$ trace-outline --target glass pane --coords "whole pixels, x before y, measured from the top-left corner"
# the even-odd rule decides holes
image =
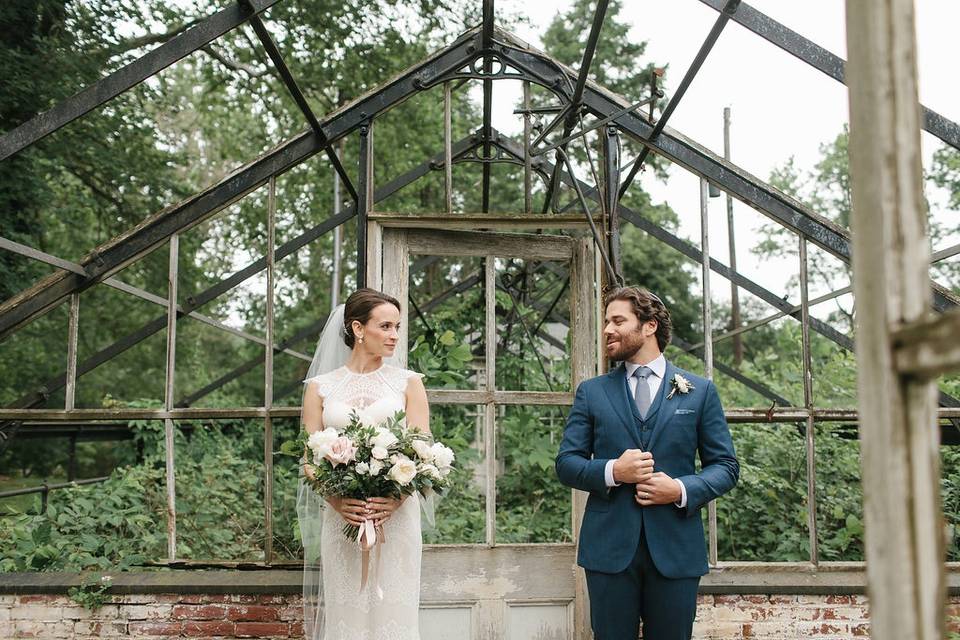
[[[737,487],[717,501],[718,525],[718,555],[720,561],[807,561],[809,557],[809,537],[807,523],[806,449],[803,425],[781,423],[777,424],[734,424],[730,427],[740,466],[740,476]],[[703,509],[704,521],[707,510]]]
[[[554,461],[562,436],[568,408],[563,406],[504,406],[499,408],[497,422],[497,449],[498,457],[496,541],[500,543],[539,543],[571,541],[571,490],[557,481],[554,471]]]
[[[483,355],[485,351],[484,327],[485,323],[483,259],[479,258],[446,258],[416,255],[410,258],[409,294],[407,304],[408,337],[410,347],[408,367],[426,375],[425,383],[428,388],[468,389],[484,388]]]
[[[960,426],[946,421],[941,421],[941,474],[942,506],[947,528],[947,560],[953,562],[960,561]]]
[[[863,495],[861,482],[859,441],[857,423],[824,423],[815,425],[817,521],[819,556],[822,561],[860,561],[864,560],[863,537]]]
[[[443,544],[467,543],[476,544],[485,542],[485,525],[486,477],[483,452],[483,435],[484,405],[442,405],[432,404],[431,409],[431,430],[435,438],[453,449],[456,455],[455,470],[451,473],[452,482],[449,489],[440,500],[436,512],[436,528],[424,528],[423,536],[426,543]]]
[[[263,445],[263,420],[224,419],[182,422],[176,424],[175,447],[177,531],[177,554],[179,558],[194,560],[233,560],[262,561],[264,556]]]
[[[568,264],[497,258],[496,262],[497,312],[497,349],[496,380],[498,389],[530,391],[570,391],[570,360],[569,356],[570,304]]]
[[[86,569],[136,565],[165,558],[166,536],[163,515],[166,511],[162,460],[163,424],[157,421],[133,421],[129,423],[23,424],[0,456],[0,491],[36,487],[46,482],[52,485],[67,482],[72,465],[77,480],[98,479],[95,483],[49,490],[45,503],[40,493],[0,499],[0,571],[80,571]],[[71,464],[69,437],[77,438],[75,455]]]
[[[20,328],[8,339],[0,341],[0,402],[4,407],[16,402],[19,407],[24,400],[31,399],[35,402],[34,407],[44,407],[43,400],[37,393],[42,388],[52,389],[51,379],[66,372],[66,363],[69,304],[63,304]],[[48,399],[46,406],[61,409],[64,405],[61,391],[58,404],[53,397]],[[81,309],[84,304],[84,295],[81,299]]]
[[[273,423],[273,446],[275,454],[273,460],[273,563],[302,559],[302,546],[296,508],[299,469],[297,459],[286,455],[276,455],[283,443],[297,439],[300,428],[300,418],[274,418]]]

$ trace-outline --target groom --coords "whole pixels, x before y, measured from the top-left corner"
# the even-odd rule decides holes
[[[606,295],[604,335],[608,358],[622,363],[608,374],[585,381],[578,387],[556,460],[556,471],[562,483],[589,493],[579,539],[578,564],[585,569],[595,640],[636,640],[641,622],[644,640],[688,640],[692,633],[700,577],[709,571],[700,508],[731,489],[738,480],[739,468],[731,437],[715,386],[710,381],[678,369],[662,356],[671,336],[670,314],[658,297],[640,287],[621,287]],[[701,471],[695,471],[695,454],[700,457]]]

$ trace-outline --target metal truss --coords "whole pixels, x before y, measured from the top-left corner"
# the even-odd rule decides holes
[[[316,119],[258,14],[276,1],[245,0],[212,16],[148,54],[0,138],[0,159],[12,155],[248,20],[311,128],[273,149],[196,196],[156,214],[137,227],[94,250],[77,264],[58,264],[64,269],[0,305],[0,340],[73,295],[101,281],[116,285],[110,276],[163,244],[173,235],[191,228],[319,151],[327,151],[336,170],[357,204],[275,250],[278,260],[354,216],[363,217],[372,204],[441,165],[447,172],[454,161],[484,163],[483,210],[489,209],[489,169],[492,162],[512,162],[547,179],[547,209],[562,181],[578,190],[583,203],[587,197],[597,200],[612,219],[621,216],[694,260],[703,260],[701,251],[617,203],[648,152],[657,153],[718,186],[760,212],[849,263],[849,232],[665,125],[729,18],[734,20],[842,82],[842,62],[745,4],[732,0],[700,0],[722,12],[676,92],[656,123],[636,110],[654,98],[632,104],[587,80],[606,5],[599,2],[579,72],[573,71],[493,25],[493,2],[485,0],[482,25],[469,31],[446,48],[321,120]],[[469,79],[484,80],[484,122],[479,134],[462,142],[375,192],[368,176],[373,150],[368,135],[375,117],[416,93],[441,83]],[[502,137],[490,124],[490,98],[493,79],[513,78],[542,85],[559,96],[562,104],[555,123],[564,122],[560,143],[552,144],[561,159],[564,146],[590,129],[571,134],[577,120],[585,110],[602,120],[591,129],[605,126],[605,195],[541,158],[531,159],[531,150]],[[195,310],[266,267],[264,258],[191,298],[179,308],[177,315],[196,314]],[[361,132],[360,188],[355,190],[330,146],[353,132]],[[81,375],[164,327],[161,317],[81,363],[76,374]],[[780,313],[798,317],[797,308],[711,258],[708,267],[776,307]],[[627,179],[619,182],[619,160],[609,142],[622,131],[644,146]],[[928,110],[927,129],[957,147],[957,125]],[[35,406],[64,383],[65,373],[48,382],[45,388],[16,402],[17,407]],[[850,339],[812,317],[810,327],[848,349]],[[941,310],[957,305],[954,294],[934,284],[936,307]],[[240,375],[247,362],[208,387],[207,393]],[[614,244],[608,245],[616,274],[619,266]],[[365,239],[361,234],[358,250],[362,260]],[[289,348],[290,341],[272,347]]]

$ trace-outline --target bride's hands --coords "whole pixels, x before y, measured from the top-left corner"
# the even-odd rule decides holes
[[[401,505],[406,496],[400,499],[379,497],[369,498],[367,502],[367,506],[370,512],[368,517],[372,518],[377,526],[384,524]]]
[[[341,516],[346,522],[359,528],[365,520],[370,518],[365,501],[342,497],[328,497],[327,501]]]

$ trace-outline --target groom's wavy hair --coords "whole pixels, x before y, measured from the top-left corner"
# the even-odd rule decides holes
[[[604,309],[615,300],[629,301],[635,314],[638,318],[641,324],[652,320],[657,322],[657,329],[655,333],[660,351],[664,352],[672,337],[672,323],[670,314],[660,298],[643,287],[635,286],[625,286],[613,289],[606,294],[604,300]]]
[[[357,321],[365,325],[369,320],[373,309],[383,304],[391,304],[401,311],[400,302],[395,298],[379,291],[369,288],[360,288],[349,296],[344,305],[344,343],[352,349],[355,343],[355,337],[352,328],[353,321]]]

